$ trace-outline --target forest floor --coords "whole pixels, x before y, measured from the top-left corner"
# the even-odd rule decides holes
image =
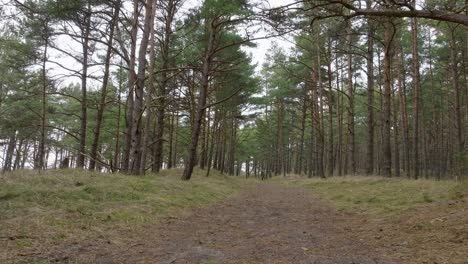
[[[11,236],[1,241],[0,253],[6,254],[5,263],[218,263],[420,263],[468,263],[468,185],[449,182],[413,181],[365,178],[330,180],[308,180],[293,178],[289,179],[276,179],[271,182],[246,181],[244,185],[232,182],[225,182],[229,185],[235,184],[236,188],[227,188],[234,196],[223,196],[224,200],[192,210],[166,215],[155,221],[132,222],[130,218],[113,224],[111,228],[96,224],[86,236],[57,239],[37,238],[49,234],[38,230],[24,238]]]

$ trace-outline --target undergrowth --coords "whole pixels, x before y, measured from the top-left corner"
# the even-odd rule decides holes
[[[423,204],[427,204],[461,199],[468,194],[468,181],[458,182],[454,181],[414,180],[399,178],[386,178],[354,176],[356,177],[336,177],[325,179],[310,179],[295,177],[275,180],[289,186],[301,186],[312,189],[316,194],[331,201],[340,209],[361,209],[373,213],[380,214],[382,213],[387,214],[399,213]]]
[[[233,177],[227,177],[214,173],[209,177],[202,176],[201,172],[195,171],[194,178],[190,181],[181,181],[179,177],[182,174],[180,170],[165,171],[159,175],[134,176],[115,174],[105,174],[74,170],[57,170],[44,172],[24,171],[7,174],[0,176],[0,221],[9,220],[17,218],[45,218],[48,224],[62,226],[85,219],[97,222],[126,222],[139,223],[153,220],[158,217],[170,214],[187,208],[202,206],[228,197],[238,191],[247,182]]]

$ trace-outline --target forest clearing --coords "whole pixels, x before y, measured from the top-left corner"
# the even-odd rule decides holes
[[[0,177],[0,263],[465,263],[468,258],[468,182],[395,179],[371,177],[349,177],[328,179],[278,178],[267,181],[224,176],[217,174],[206,177],[196,170],[194,181],[180,183],[178,170],[164,171],[158,176],[150,175],[138,178],[121,175],[104,175],[69,170],[48,172],[42,175],[28,174],[5,175]]]
[[[468,264],[468,0],[50,0],[0,0],[0,263],[206,263],[387,263]]]

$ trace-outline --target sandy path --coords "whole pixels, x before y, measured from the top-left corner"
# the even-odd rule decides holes
[[[161,224],[144,234],[134,234],[129,237],[130,248],[120,251],[102,249],[95,257],[93,262],[104,263],[344,263],[397,263],[382,256],[378,256],[371,248],[358,239],[350,237],[349,226],[345,224],[347,220],[346,214],[338,212],[325,203],[312,197],[306,190],[285,187],[266,183],[262,183],[245,191],[236,197],[208,208],[202,209],[185,218],[167,218]]]

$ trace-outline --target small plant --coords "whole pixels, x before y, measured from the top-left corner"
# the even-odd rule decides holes
[[[19,247],[28,248],[32,247],[33,244],[31,240],[26,238],[22,238],[20,239],[16,239],[15,241],[16,243]]]
[[[429,203],[430,203],[434,202],[433,198],[427,193],[423,193],[423,198],[424,202]]]

